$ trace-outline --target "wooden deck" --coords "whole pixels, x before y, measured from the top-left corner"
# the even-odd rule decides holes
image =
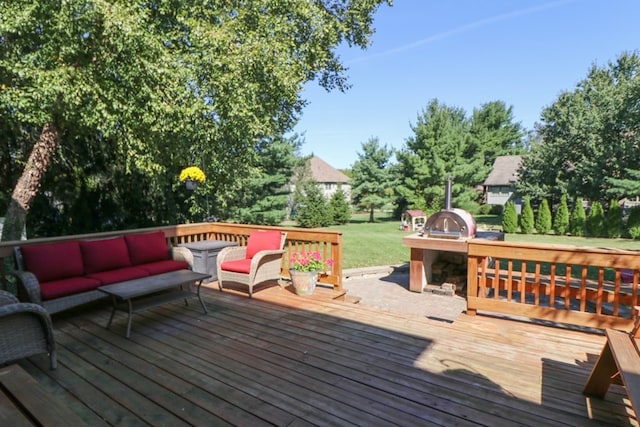
[[[303,426],[312,425],[421,426],[444,425],[614,426],[638,425],[622,387],[613,385],[605,400],[585,398],[580,392],[606,339],[601,335],[484,316],[461,316],[453,323],[380,311],[342,301],[299,297],[286,290],[275,287],[255,292],[254,297],[206,288],[203,292],[209,315],[204,315],[199,304],[171,304],[134,316],[130,340],[125,338],[126,316],[118,314],[109,330],[104,329],[111,311],[108,302],[53,317],[59,362],[58,371],[49,371],[46,356],[21,360],[20,365],[45,388],[90,425],[157,425],[233,425],[248,426],[271,425]]]

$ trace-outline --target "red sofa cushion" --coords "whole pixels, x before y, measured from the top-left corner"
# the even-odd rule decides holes
[[[169,252],[164,233],[161,231],[156,232],[139,234],[126,234],[125,238],[127,245],[130,258],[133,265],[137,265],[152,262],[165,260],[169,259]]]
[[[222,270],[234,272],[241,273],[249,274],[250,272],[251,259],[240,259],[242,260],[227,261],[222,263],[220,267]]]
[[[138,266],[132,266],[113,270],[93,273],[86,276],[87,277],[100,281],[102,285],[112,284],[124,281],[136,279],[149,276],[149,273],[144,269]]]
[[[248,240],[246,254],[246,258],[251,259],[260,251],[265,250],[276,250],[280,249],[282,234],[280,231],[274,230],[258,230],[250,233]]]
[[[138,267],[143,269],[147,271],[149,275],[153,275],[165,273],[173,271],[185,269],[189,269],[189,265],[186,261],[167,260],[139,265]]]
[[[127,247],[124,237],[118,237],[109,239],[86,241],[81,241],[80,244],[84,266],[85,274],[88,274],[116,269],[130,266],[131,264]]]
[[[21,249],[25,270],[34,274],[40,283],[48,282],[76,276],[82,276],[84,273],[84,269],[79,241],[69,241],[37,245],[23,246],[19,249]]]
[[[102,285],[101,281],[85,277],[72,277],[64,279],[45,282],[40,283],[41,296],[43,300],[49,300],[70,295],[93,290]]]

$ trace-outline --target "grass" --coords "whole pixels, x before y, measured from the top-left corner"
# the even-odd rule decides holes
[[[409,248],[402,246],[402,238],[408,234],[400,230],[400,222],[392,218],[390,213],[377,213],[372,224],[368,222],[368,214],[354,214],[350,222],[346,225],[329,227],[329,229],[342,231],[344,244],[343,253],[343,268],[349,268],[403,264],[409,262]],[[629,239],[612,239],[530,234],[507,234],[504,240],[527,242],[564,244],[580,246],[640,250],[640,242]],[[496,229],[500,227],[500,218],[496,216],[485,215],[475,217],[479,229]]]

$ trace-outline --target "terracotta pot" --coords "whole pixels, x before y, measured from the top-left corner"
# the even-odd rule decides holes
[[[318,271],[304,271],[290,270],[290,276],[295,289],[297,295],[305,296],[312,295],[315,289],[318,279]]]

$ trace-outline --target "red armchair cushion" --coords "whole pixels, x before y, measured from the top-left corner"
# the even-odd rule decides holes
[[[260,251],[265,250],[278,250],[281,248],[282,232],[275,230],[259,230],[250,233],[248,240],[246,254],[246,258],[251,259]]]
[[[169,259],[169,252],[164,233],[161,231],[156,232],[139,234],[129,234],[125,235],[129,254],[132,264],[136,265],[165,260]]]
[[[227,261],[222,263],[220,267],[223,270],[233,272],[249,274],[250,273],[251,259],[240,259],[242,260]]]
[[[110,239],[87,241],[81,241],[80,244],[84,265],[85,274],[88,274],[116,269],[130,266],[131,264],[127,247],[124,237],[119,237]]]
[[[86,277],[97,280],[103,285],[106,285],[149,276],[149,273],[144,269],[139,266],[132,266],[114,270],[98,272],[88,275]]]
[[[88,291],[93,290],[102,285],[101,281],[85,277],[72,277],[70,278],[40,283],[40,287],[41,295],[43,300],[48,300]]]
[[[84,273],[84,269],[79,241],[67,241],[63,242],[28,246],[22,246],[21,249],[25,270],[33,273],[40,283],[52,281],[77,276],[82,276]]]
[[[188,263],[184,261],[170,260],[165,260],[141,265],[137,266],[146,271],[150,274],[148,275],[153,275],[160,274],[183,269],[188,269],[190,268]]]

